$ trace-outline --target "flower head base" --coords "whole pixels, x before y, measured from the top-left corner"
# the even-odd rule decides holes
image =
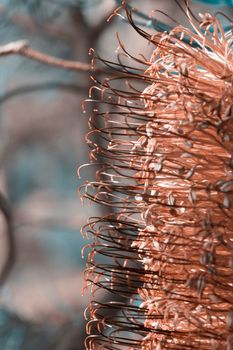
[[[168,33],[156,34],[152,37],[141,31],[155,47],[150,62],[142,62],[148,69],[133,73],[126,70],[120,78],[124,78],[126,89],[113,87],[113,78],[102,82],[102,102],[111,106],[111,110],[99,112],[91,119],[92,128],[103,138],[99,145],[91,140],[92,130],[89,140],[93,147],[92,153],[96,159],[101,158],[101,166],[97,173],[96,181],[88,185],[85,196],[111,208],[111,213],[94,221],[88,226],[94,237],[86,275],[93,285],[125,297],[126,302],[92,303],[90,309],[90,332],[97,327],[99,334],[88,336],[87,349],[141,349],[145,350],[176,349],[198,349],[202,350],[233,349],[233,157],[233,68],[232,33],[224,33],[220,21],[206,13],[198,26],[193,32],[180,26]],[[103,265],[95,261],[96,252],[109,258]],[[132,83],[137,80],[146,85],[139,90]],[[103,119],[102,128],[95,126],[97,118]],[[120,311],[114,318],[111,313],[116,307]]]

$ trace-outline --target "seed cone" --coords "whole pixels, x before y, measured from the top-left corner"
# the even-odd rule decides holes
[[[95,182],[87,184],[84,196],[110,208],[110,213],[104,217],[93,219],[85,230],[94,237],[85,274],[87,283],[91,283],[94,289],[102,288],[108,292],[125,297],[123,301],[103,303],[92,300],[90,307],[90,319],[88,327],[87,349],[134,349],[153,350],[168,349],[233,350],[233,211],[232,207],[233,193],[233,75],[232,33],[224,33],[220,21],[208,14],[204,15],[197,26],[190,20],[195,32],[180,26],[170,32],[151,36],[135,26],[128,11],[129,20],[140,34],[147,38],[155,47],[150,61],[140,61],[143,67],[133,71],[127,66],[118,78],[107,79],[100,85],[101,91],[100,103],[108,106],[107,111],[97,110],[90,122],[92,130],[87,137],[92,148],[91,156],[99,165]],[[124,88],[116,87],[116,80],[126,83]],[[100,254],[107,257],[103,264],[97,260]],[[102,141],[97,144],[93,137],[96,132]]]

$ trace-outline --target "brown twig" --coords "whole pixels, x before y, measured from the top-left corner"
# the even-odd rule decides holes
[[[31,48],[26,41],[22,40],[23,41],[17,41],[9,43],[0,47],[0,57],[14,54],[23,56],[32,59],[41,63],[61,68],[71,70],[83,72],[94,72],[101,73],[106,72],[106,69],[93,67],[91,64],[75,61],[71,61],[58,58],[42,53],[41,52]]]

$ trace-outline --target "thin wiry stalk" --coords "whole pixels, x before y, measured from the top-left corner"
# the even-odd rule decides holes
[[[93,294],[99,289],[125,297],[125,303],[113,303],[103,304],[93,299],[89,307],[90,319],[87,329],[89,335],[86,341],[87,349],[141,349],[146,350],[175,349],[199,349],[204,350],[233,349],[233,230],[232,226],[233,176],[233,97],[232,32],[225,33],[219,20],[208,14],[203,15],[199,23],[187,12],[193,30],[178,26],[168,33],[159,33],[152,36],[136,26],[126,5],[127,18],[137,31],[155,45],[150,61],[140,62],[143,68],[134,71],[132,67],[123,67],[120,76],[96,82],[100,97],[100,109],[95,110],[90,122],[91,131],[86,138],[91,148],[91,160],[99,165],[95,181],[87,184],[84,197],[109,208],[110,213],[104,217],[91,219],[85,229],[94,239],[89,245],[90,251],[85,275],[87,285],[91,284]],[[117,308],[119,312],[116,317],[111,317],[111,312]],[[98,143],[93,136],[98,135]],[[120,65],[114,68],[120,71]],[[99,256],[105,257],[101,262]]]

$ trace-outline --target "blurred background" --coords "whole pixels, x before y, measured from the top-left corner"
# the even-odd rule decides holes
[[[88,73],[69,71],[44,65],[19,56],[0,57],[0,208],[2,213],[0,219],[0,236],[1,242],[0,267],[5,263],[10,243],[15,253],[10,258],[11,268],[0,290],[0,350],[35,350],[39,349],[74,350],[84,349],[85,323],[83,312],[88,303],[89,297],[87,292],[82,296],[83,281],[82,274],[85,264],[81,256],[81,249],[87,243],[80,234],[80,229],[90,216],[101,215],[101,209],[87,203],[82,206],[76,189],[88,179],[94,179],[95,168],[88,168],[81,170],[82,180],[77,177],[77,168],[88,161],[88,149],[85,143],[90,106],[87,105],[86,114],[82,113],[82,101],[88,97],[88,91],[92,83]],[[153,50],[144,39],[138,37],[124,19],[115,16],[108,24],[106,20],[120,1],[108,0],[0,0],[0,46],[13,41],[26,39],[32,47],[50,55],[68,60],[90,62],[88,51],[90,47],[95,48],[100,56],[115,61],[115,52],[118,45],[115,33],[117,31],[128,51],[134,55],[142,53],[148,58]],[[151,10],[159,9],[170,15],[182,24],[186,21],[184,16],[174,0],[128,1],[140,10],[142,14],[150,15]],[[149,30],[154,30],[149,17],[138,15],[137,20],[139,25],[145,26]],[[208,1],[208,6],[221,5],[231,5],[226,1]],[[175,25],[172,21],[161,14],[159,19],[169,25]],[[12,235],[9,243],[6,218],[10,227]],[[199,3],[192,5],[195,11],[199,12]]]

